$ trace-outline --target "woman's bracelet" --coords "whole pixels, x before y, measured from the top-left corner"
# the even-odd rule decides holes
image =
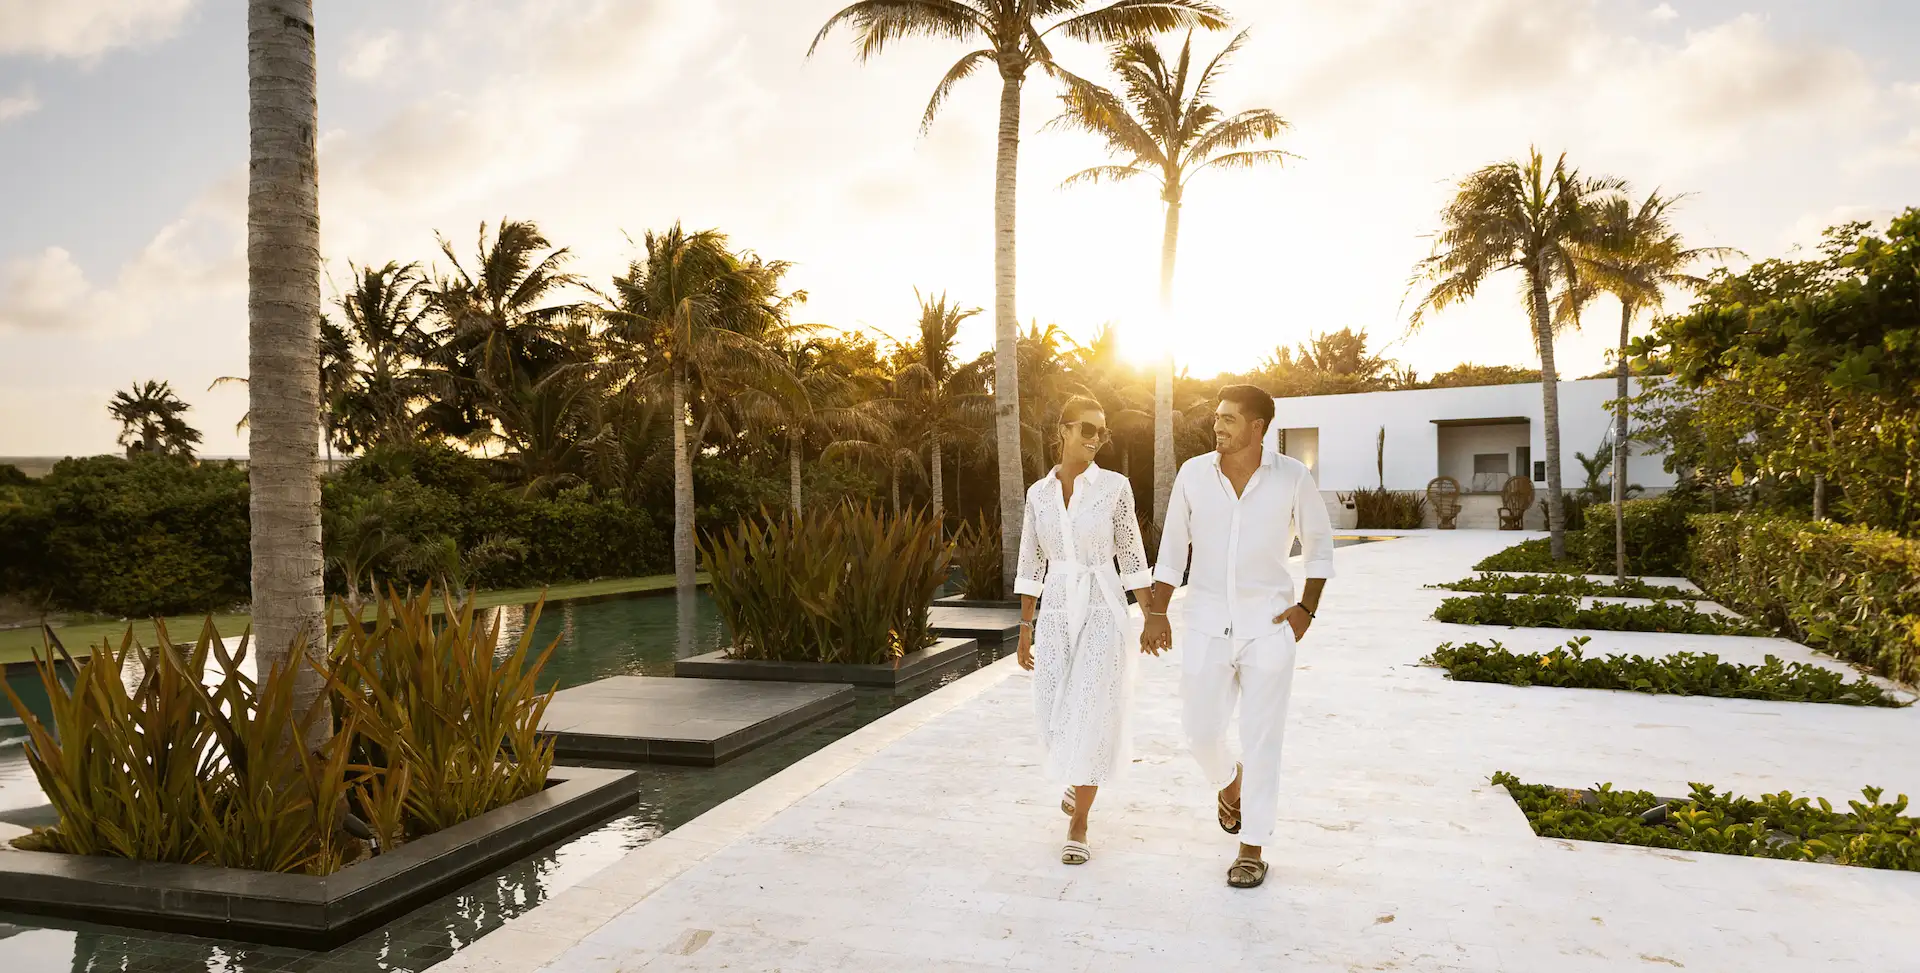
[[[1031,629],[1034,623],[1032,620],[1026,619],[1020,619],[1019,624],[1020,626]]]

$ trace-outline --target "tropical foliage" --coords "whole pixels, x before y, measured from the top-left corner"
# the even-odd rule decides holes
[[[1612,579],[1599,581],[1577,576],[1517,574],[1484,574],[1478,577],[1464,579],[1433,587],[1465,592],[1508,594],[1538,594],[1680,600],[1696,600],[1706,597],[1695,591],[1672,586],[1650,584],[1639,578]]]
[[[1675,490],[1655,497],[1630,500],[1622,505],[1627,543],[1627,566],[1630,575],[1675,577],[1688,575],[1689,516],[1695,509],[1696,494]],[[1614,568],[1615,531],[1612,506],[1602,503],[1581,508],[1582,529],[1568,539],[1567,558],[1555,560],[1547,538],[1528,539],[1483,559],[1474,566],[1476,570],[1514,572],[1610,573]]]
[[[1753,799],[1719,793],[1710,785],[1695,783],[1686,799],[1663,799],[1645,791],[1616,791],[1607,783],[1583,790],[1524,783],[1507,772],[1496,772],[1491,782],[1506,789],[1523,811],[1537,836],[1788,860],[1904,870],[1920,870],[1920,819],[1906,815],[1907,796],[1883,804],[1884,789],[1863,787],[1863,800],[1847,801],[1849,812],[1837,811],[1826,798],[1812,800],[1783,791]]]
[[[1370,490],[1361,490],[1337,494],[1338,499],[1356,511],[1355,529],[1416,529],[1423,526],[1427,498],[1422,493],[1403,491],[1390,491],[1381,486]]]
[[[141,454],[191,457],[193,448],[202,441],[201,433],[186,423],[183,415],[192,408],[177,396],[168,382],[149,381],[135,384],[131,389],[116,392],[108,405],[109,414],[122,426],[117,442],[126,449],[129,459]]]
[[[294,652],[289,656],[325,679],[327,705],[297,706],[294,668],[275,664],[257,678],[245,637],[230,654],[209,619],[191,647],[176,646],[162,623],[155,623],[153,648],[136,641],[133,630],[76,661],[53,636],[37,670],[52,711],[44,723],[6,686],[0,685],[28,731],[27,760],[59,821],[14,841],[29,850],[322,875],[539,791],[552,765],[552,746],[536,738],[549,695],[536,688],[548,652],[531,653],[531,624],[508,652],[497,653],[500,621],[480,622],[469,605],[448,605],[436,616],[430,591],[416,599],[389,598],[371,626],[347,623],[322,664]],[[316,749],[285,746],[287,739],[320,738]]]
[[[1849,682],[1843,673],[1815,665],[1785,662],[1769,654],[1760,666],[1727,663],[1715,655],[1686,652],[1651,658],[1637,655],[1611,654],[1599,659],[1585,656],[1589,637],[1580,637],[1544,653],[1514,653],[1498,643],[1441,644],[1422,663],[1447,669],[1451,680],[1515,685],[1629,691],[1656,694],[1829,703],[1889,707],[1909,705],[1863,676]]]
[[[1578,597],[1551,595],[1519,595],[1481,594],[1445,599],[1433,614],[1436,620],[1456,624],[1719,635],[1764,634],[1745,621],[1701,610],[1690,603],[1676,604],[1658,600],[1649,605],[1598,604],[1583,608]]]
[[[1865,527],[1802,521],[1751,513],[1695,516],[1692,546],[1693,578],[1718,601],[1777,628],[1785,636],[1906,682],[1920,681],[1920,541]]]
[[[945,581],[955,546],[930,516],[919,512],[887,517],[870,508],[847,505],[835,509],[778,515],[743,522],[703,544],[703,567],[710,577],[710,591],[731,636],[733,658],[863,664],[893,664],[903,655],[930,646],[929,606],[937,588]]]

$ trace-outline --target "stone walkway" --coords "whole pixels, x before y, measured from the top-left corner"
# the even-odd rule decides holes
[[[1697,779],[1754,794],[1785,789],[1844,802],[1866,783],[1920,795],[1920,708],[1893,710],[1452,683],[1415,662],[1439,642],[1497,638],[1513,648],[1546,649],[1577,633],[1446,626],[1427,617],[1446,593],[1420,587],[1465,576],[1474,561],[1520,535],[1459,530],[1341,549],[1320,620],[1302,646],[1288,736],[1283,821],[1267,886],[1247,893],[1223,882],[1235,845],[1212,823],[1212,799],[1179,742],[1176,657],[1145,661],[1139,686],[1135,775],[1102,795],[1093,823],[1094,862],[1076,869],[1057,863],[1065,822],[1035,766],[1027,677],[1009,659],[890,715],[648,846],[454,956],[436,971],[787,971],[1430,970],[1521,971],[1914,969],[1920,960],[1910,929],[1920,910],[1920,874],[1537,839],[1490,773],[1506,769],[1529,781],[1577,786],[1603,781],[1675,794]],[[1745,662],[1773,653],[1804,661],[1811,653],[1784,640],[1594,633],[1591,650],[1711,651]]]

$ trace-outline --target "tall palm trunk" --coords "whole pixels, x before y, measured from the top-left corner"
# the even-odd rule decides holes
[[[1170,349],[1157,365],[1155,384],[1153,530],[1163,528],[1170,500],[1176,464],[1173,416],[1173,359]],[[1163,238],[1159,299],[1161,315],[1160,327],[1172,327],[1172,299],[1179,227],[1180,199],[1176,196],[1167,200]],[[1171,340],[1171,335],[1162,335],[1162,340]]]
[[[296,665],[295,707],[302,714],[320,698],[322,676],[296,654],[319,658],[324,636],[320,489],[317,465],[321,402],[319,384],[320,256],[317,193],[315,44],[312,0],[248,0],[249,157],[248,230],[249,403],[249,456],[252,625],[262,678],[276,665]],[[306,744],[315,746],[325,738],[331,720],[316,719],[309,726]]]
[[[1548,482],[1548,523],[1551,555],[1555,561],[1565,560],[1566,552],[1564,529],[1565,518],[1560,459],[1560,432],[1558,418],[1557,381],[1547,288],[1544,273],[1529,272],[1536,345],[1541,362],[1541,384],[1543,399],[1543,420]]]
[[[900,501],[900,469],[897,457],[890,466],[891,506],[892,515],[896,520],[899,516],[901,508]]]
[[[1623,301],[1617,367],[1617,394],[1613,456],[1612,502],[1614,511],[1616,576],[1623,579],[1626,574],[1626,549],[1623,510],[1627,480],[1627,465],[1629,373],[1628,346],[1631,320],[1634,310],[1631,302]]]
[[[931,496],[935,522],[944,528],[944,514],[945,510],[944,499],[943,460],[941,444],[937,437],[931,442]]]
[[[1018,367],[1018,329],[1015,294],[1016,274],[1015,222],[1020,109],[1024,65],[1014,63],[1011,57],[1002,54],[1001,69],[1003,84],[1000,105],[994,205],[995,231],[995,373],[996,423],[1002,568],[1006,597],[1011,597],[1011,586],[1016,576],[1025,487],[1021,442]]]
[[[790,430],[788,436],[788,455],[790,496],[792,511],[798,517],[802,512],[802,447],[801,438],[797,431]]]
[[[690,595],[696,586],[696,566],[697,554],[694,541],[695,506],[691,448],[688,425],[688,377],[683,365],[674,363],[671,398],[674,435],[674,551],[676,587],[683,597]]]

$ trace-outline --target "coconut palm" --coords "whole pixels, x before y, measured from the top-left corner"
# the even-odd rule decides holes
[[[800,395],[790,368],[761,339],[786,323],[787,312],[804,293],[781,294],[780,282],[789,265],[729,252],[725,235],[712,230],[689,233],[677,224],[664,232],[645,234],[644,257],[631,263],[626,274],[613,280],[613,304],[605,310],[612,350],[604,367],[608,392],[667,402],[673,437],[675,581],[683,596],[690,596],[696,584],[695,512],[692,459],[708,429],[723,413],[717,398],[725,383],[774,389],[778,396]],[[696,426],[695,396],[708,396]]]
[[[1429,284],[1408,325],[1417,330],[1426,314],[1469,300],[1488,277],[1503,270],[1520,270],[1533,341],[1540,358],[1551,553],[1556,560],[1565,558],[1565,521],[1554,343],[1556,326],[1565,320],[1554,315],[1550,294],[1561,286],[1571,291],[1582,287],[1579,253],[1599,240],[1598,203],[1623,189],[1620,180],[1582,177],[1561,155],[1549,171],[1539,151],[1531,149],[1525,162],[1514,160],[1488,165],[1464,179],[1442,214],[1442,225],[1431,255],[1419,264],[1411,285]]]
[[[956,365],[954,345],[960,323],[981,312],[979,308],[962,309],[957,303],[949,303],[945,293],[925,298],[915,289],[920,308],[919,339],[908,350],[910,362],[895,374],[893,384],[908,424],[920,434],[929,457],[932,508],[936,520],[943,522],[945,513],[943,447],[991,421],[993,398],[979,390],[985,386],[983,371],[976,364]]]
[[[344,331],[364,357],[356,359],[336,404],[342,440],[349,448],[362,449],[375,443],[411,444],[418,431],[414,405],[429,392],[425,384],[411,366],[430,352],[425,323],[430,309],[425,298],[426,283],[417,264],[391,261],[380,267],[353,267],[353,289],[336,301],[346,320]]]
[[[1022,85],[1033,66],[1057,77],[1071,76],[1056,64],[1048,39],[1053,35],[1094,43],[1111,43],[1154,32],[1197,26],[1218,29],[1227,25],[1226,13],[1206,0],[1117,0],[1089,10],[1087,0],[860,0],[832,15],[813,40],[809,56],[838,24],[848,23],[856,35],[857,57],[863,62],[881,53],[891,42],[913,36],[960,40],[983,45],[961,56],[937,84],[921,120],[924,133],[955,85],[987,65],[995,66],[1001,78],[994,204],[996,369],[994,384],[1004,579],[1014,579],[1024,496],[1016,302],[1015,216]]]
[[[803,459],[808,439],[828,439],[843,433],[859,438],[876,434],[876,427],[866,412],[854,407],[869,386],[879,384],[847,367],[844,343],[820,325],[800,325],[783,328],[766,342],[790,372],[797,395],[781,395],[777,389],[744,388],[731,400],[749,434],[762,443],[780,442],[787,459],[790,509],[797,515],[803,511]]]
[[[247,254],[249,338],[249,454],[252,627],[261,673],[286,664],[297,667],[293,704],[303,713],[321,696],[321,674],[299,657],[324,658],[320,479],[317,463],[321,410],[319,324],[321,316],[314,16],[312,0],[248,0],[249,166]],[[318,744],[330,720],[313,720],[307,744]]]
[[[192,408],[177,396],[168,382],[149,380],[114,394],[108,406],[110,415],[122,426],[116,442],[125,448],[129,460],[138,454],[191,456],[193,447],[201,442],[202,434],[186,423],[182,416]]]
[[[1122,93],[1076,81],[1062,97],[1066,110],[1049,125],[1095,134],[1104,141],[1109,155],[1125,162],[1091,167],[1069,177],[1062,186],[1156,177],[1164,206],[1159,296],[1163,328],[1172,318],[1172,299],[1182,202],[1188,182],[1205,170],[1280,165],[1290,153],[1271,147],[1254,147],[1273,139],[1289,126],[1277,113],[1267,109],[1250,109],[1228,116],[1209,99],[1218,74],[1248,36],[1242,30],[1197,75],[1192,72],[1191,32],[1171,65],[1153,41],[1141,36],[1113,46],[1109,66],[1122,82]],[[1160,362],[1155,375],[1153,523],[1163,523],[1175,470],[1172,358],[1170,354]]]
[[[1627,496],[1629,375],[1629,345],[1633,321],[1640,310],[1660,308],[1667,287],[1697,290],[1707,284],[1706,279],[1686,272],[1687,268],[1701,261],[1740,255],[1739,251],[1724,247],[1688,248],[1669,220],[1669,212],[1685,195],[1664,196],[1656,190],[1637,206],[1623,196],[1605,200],[1597,213],[1600,235],[1596,245],[1580,250],[1584,286],[1569,292],[1575,315],[1586,299],[1601,291],[1612,294],[1621,304],[1621,320],[1616,362],[1615,430],[1611,438],[1616,575],[1626,576],[1625,534],[1622,505]]]
[[[822,454],[828,462],[863,462],[886,470],[889,479],[891,512],[897,517],[901,510],[901,483],[903,471],[917,481],[925,481],[927,472],[920,459],[920,449],[927,439],[927,431],[915,424],[900,396],[863,401],[851,411],[864,417],[865,438],[841,438],[830,444]]]

